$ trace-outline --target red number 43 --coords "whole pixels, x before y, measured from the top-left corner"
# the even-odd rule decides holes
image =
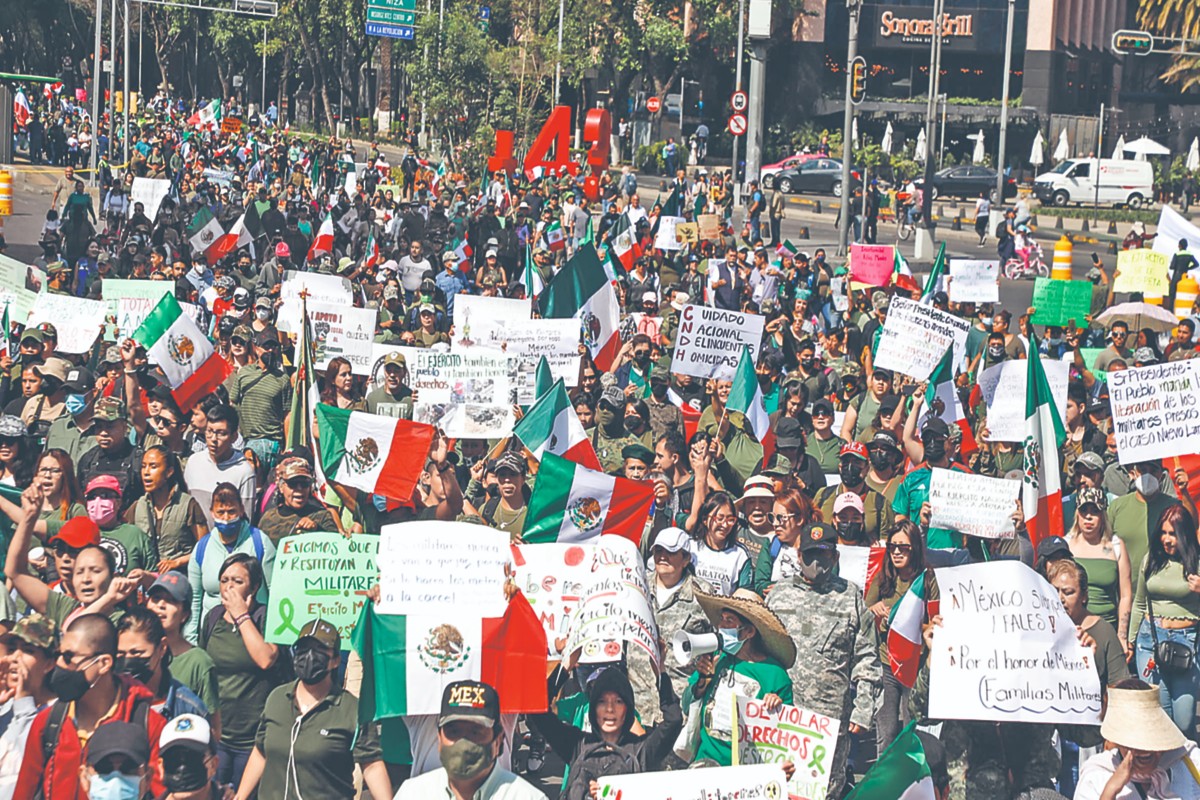
[[[524,159],[523,168],[527,177],[531,179],[545,175],[558,174],[565,168],[568,174],[577,175],[580,167],[570,158],[570,133],[571,109],[567,106],[556,106],[543,126]],[[612,123],[610,113],[604,109],[594,108],[589,111],[585,120],[584,139],[589,145],[586,161],[590,173],[584,183],[585,196],[595,201],[599,196],[599,176],[609,165]],[[499,129],[496,133],[495,149],[488,162],[489,171],[513,172],[518,167],[514,154],[514,136],[512,131]]]

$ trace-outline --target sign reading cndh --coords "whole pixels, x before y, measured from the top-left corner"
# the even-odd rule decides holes
[[[919,47],[928,46],[933,38],[935,26],[932,16],[914,16],[920,12],[910,7],[880,9],[875,40],[877,45],[895,47]],[[973,46],[975,34],[975,13],[954,14],[943,14],[940,27],[942,32],[944,46]]]

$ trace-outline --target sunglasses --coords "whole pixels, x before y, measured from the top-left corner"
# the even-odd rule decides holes
[[[151,421],[158,425],[166,427],[174,426],[180,423],[174,419],[160,415],[151,417]]]
[[[797,515],[792,513],[786,514],[781,514],[771,513],[767,515],[768,522],[773,525],[784,525],[790,523]]]
[[[889,543],[886,548],[890,552],[900,554],[910,554],[912,551],[912,544],[902,544],[898,543],[894,544]]]
[[[66,556],[75,557],[81,552],[82,548],[73,547],[66,543],[61,541],[56,541],[51,546],[52,551],[58,556],[62,557]]]
[[[313,484],[313,480],[306,478],[293,478],[285,481],[285,483],[291,490],[301,491],[309,489]]]

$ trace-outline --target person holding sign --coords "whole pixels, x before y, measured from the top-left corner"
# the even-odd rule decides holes
[[[1129,620],[1133,602],[1132,573],[1128,553],[1121,540],[1113,536],[1105,514],[1108,504],[1107,495],[1102,489],[1088,486],[1080,489],[1075,495],[1074,522],[1065,537],[1075,560],[1086,572],[1087,584],[1087,605],[1090,612],[1104,619],[1117,630],[1127,656],[1133,653],[1128,643]]]

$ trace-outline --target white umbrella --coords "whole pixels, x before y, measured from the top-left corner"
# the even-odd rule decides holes
[[[1029,158],[1029,163],[1035,167],[1040,167],[1044,162],[1044,154],[1045,142],[1040,128],[1036,134]]]
[[[1189,171],[1195,171],[1200,169],[1200,137],[1194,137],[1187,155],[1185,168]]]
[[[859,146],[859,137],[857,121],[857,116],[852,119],[851,137],[854,148]]]
[[[1126,144],[1123,134],[1118,139],[1113,152],[1112,159],[1117,160],[1123,160]]]
[[[920,162],[924,162],[927,156],[926,135],[923,127],[919,132],[916,142],[915,149],[914,160]]]
[[[985,157],[984,142],[984,134],[981,128],[979,133],[968,138],[974,138],[975,142],[972,160],[973,164],[979,164],[983,162]]]
[[[1065,127],[1060,130],[1060,135],[1054,152],[1053,157],[1056,162],[1060,162],[1069,158],[1070,150]]]
[[[1110,326],[1116,322],[1124,322],[1128,325],[1137,329],[1148,327],[1158,332],[1163,332],[1171,330],[1178,325],[1178,320],[1173,313],[1159,306],[1141,302],[1127,302],[1110,307],[1092,320],[1092,326],[1101,328]]]
[[[892,125],[889,120],[886,126],[885,132],[882,141],[882,149],[885,154],[890,154],[893,146],[893,130]]]
[[[1170,149],[1145,136],[1143,136],[1138,139],[1125,145],[1123,149],[1128,152],[1132,152],[1140,156],[1155,155],[1170,155]]]

